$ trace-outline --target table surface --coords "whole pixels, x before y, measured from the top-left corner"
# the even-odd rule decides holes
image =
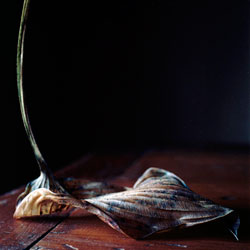
[[[239,232],[240,241],[236,242],[233,238],[224,228],[210,224],[185,229],[172,233],[160,233],[143,240],[134,240],[112,229],[95,216],[79,210],[75,210],[66,215],[49,218],[43,218],[16,220],[12,218],[15,207],[15,202],[18,195],[23,191],[24,187],[19,188],[0,196],[0,249],[34,249],[38,250],[59,249],[71,250],[84,249],[110,249],[114,250],[133,249],[204,249],[231,249],[250,249],[250,157],[245,154],[237,154],[193,152],[152,151],[142,154],[129,153],[123,154],[88,155],[57,172],[56,177],[68,177],[87,178],[91,180],[103,180],[121,185],[132,186],[136,179],[149,167],[159,167],[173,172],[183,179],[192,190],[222,205],[238,211],[241,221]]]

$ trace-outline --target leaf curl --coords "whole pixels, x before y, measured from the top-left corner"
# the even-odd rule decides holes
[[[23,64],[24,42],[28,9],[31,0],[24,0],[18,39],[17,60],[17,79],[18,93],[22,117],[25,129],[40,169],[40,176],[36,179],[28,184],[24,192],[18,198],[14,218],[18,219],[28,217],[52,214],[56,212],[61,212],[72,207],[84,209],[97,216],[116,230],[134,238],[144,238],[154,233],[161,231],[168,231],[177,228],[189,227],[221,218],[233,213],[232,209],[226,208],[216,204],[190,190],[182,179],[170,172],[162,169],[154,168],[149,169],[137,180],[132,189],[117,187],[103,183],[91,183],[79,180],[64,180],[64,187],[56,180],[47,165],[39,149],[32,131],[24,99],[23,82]],[[237,232],[239,225],[239,219],[237,216],[233,223],[229,229],[237,239]]]
[[[83,179],[67,178],[59,181],[62,186],[67,190],[69,194],[78,199],[83,199],[95,197],[107,194],[117,192],[124,191],[127,189],[124,187],[110,184],[106,182],[94,182],[89,180]]]
[[[190,190],[182,180],[171,172],[161,169],[149,168],[138,180],[135,184],[133,189],[127,191],[111,194],[90,199],[85,200],[97,209],[105,213],[105,217],[98,215],[102,220],[107,222],[111,226],[115,224],[117,229],[127,235],[134,238],[144,238],[154,233],[161,231],[167,231],[178,228],[189,227],[207,222],[223,217],[233,212],[233,210],[216,204]],[[106,217],[109,217],[108,221]]]
[[[46,215],[50,215],[57,212],[67,211],[66,210],[72,207],[79,207],[83,208],[83,205],[81,201],[74,198],[70,195],[61,193],[55,193],[45,188],[39,188],[29,193],[22,201],[22,202],[17,205],[13,217],[16,219],[26,218],[30,217]]]
[[[41,215],[72,207],[84,209],[97,216],[106,223],[118,231],[136,239],[144,238],[157,232],[168,231],[178,228],[182,228],[189,227],[215,220],[224,217],[233,213],[233,210],[216,204],[210,200],[203,197],[189,189],[182,179],[170,172],[162,169],[150,168],[138,179],[133,188],[123,191],[80,200],[68,194],[62,194],[54,193],[46,189],[39,189],[32,192],[23,201],[24,205],[20,204],[14,216],[17,218]],[[237,239],[237,232],[239,225],[238,217],[229,228],[229,229]],[[49,211],[48,206],[52,208]]]

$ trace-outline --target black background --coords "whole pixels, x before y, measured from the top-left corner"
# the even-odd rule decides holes
[[[50,167],[55,170],[64,166],[88,152],[112,152],[141,151],[147,149],[191,149],[248,153],[250,140],[249,29],[249,1],[164,1],[160,0],[142,1],[61,1],[56,0],[48,2],[31,1],[25,48],[24,86],[31,123],[39,146]],[[38,168],[34,158],[22,124],[17,97],[15,64],[17,37],[22,5],[22,1],[13,0],[2,5],[2,22],[1,57],[4,64],[1,68],[2,104],[2,171],[4,178],[1,184],[1,193],[25,183],[38,176]]]

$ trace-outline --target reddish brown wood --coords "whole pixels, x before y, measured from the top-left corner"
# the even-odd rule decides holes
[[[249,155],[236,155],[207,153],[165,152],[148,153],[132,163],[134,158],[130,156],[102,156],[98,157],[90,156],[89,159],[80,161],[76,164],[61,171],[57,175],[64,176],[86,177],[93,179],[108,179],[114,183],[131,186],[147,167],[160,167],[176,173],[187,183],[192,190],[222,205],[233,208],[239,212],[241,219],[241,225],[239,233],[240,242],[236,242],[220,223],[213,223],[170,233],[162,233],[140,241],[133,240],[117,232],[94,216],[76,209],[69,217],[58,223],[58,219],[43,219],[28,221],[15,221],[11,218],[14,208],[14,201],[17,194],[12,195],[12,203],[5,201],[10,196],[2,196],[0,200],[0,206],[5,205],[4,213],[8,217],[0,215],[0,221],[2,221],[0,236],[0,249],[23,249],[17,247],[29,246],[32,240],[34,245],[32,249],[108,249],[116,250],[121,249],[215,249],[250,249],[250,166]],[[48,229],[47,234],[43,235],[46,225]],[[31,227],[35,235],[32,236]],[[2,235],[6,238],[3,242]]]
[[[210,231],[206,230],[194,230],[192,229],[188,231],[168,234],[164,232],[162,235],[154,236],[149,239],[137,241],[115,231],[93,216],[87,216],[80,211],[76,211],[72,216],[59,225],[49,234],[42,240],[35,245],[32,249],[87,249],[110,249],[114,250],[123,249],[142,249],[140,250],[149,249],[168,249],[172,250],[181,249],[231,249],[229,250],[236,249],[247,249],[249,246],[249,242],[236,242],[227,234],[222,229],[221,233],[217,230],[210,232],[213,228],[209,227]]]
[[[13,217],[15,206],[16,199],[18,195],[24,188],[19,188],[0,197],[0,212],[1,210],[0,217],[0,249],[23,249],[27,247],[37,240],[45,233],[59,223],[63,219],[58,219],[60,218],[49,220],[39,219],[39,221],[35,220],[14,220]]]
[[[0,196],[0,207],[1,211],[0,216],[0,249],[21,249],[28,248],[41,238],[60,222],[64,220],[65,217],[43,218],[20,220],[14,220],[13,215],[17,196],[23,191],[24,187],[15,190],[4,195]],[[105,168],[110,169],[109,174],[111,176],[115,176],[118,170],[122,172],[135,158],[135,155],[107,155],[103,156],[86,156],[81,159],[72,165],[72,167],[67,167],[56,174],[58,177],[67,176],[81,177],[102,179],[105,177],[103,169]],[[112,168],[117,167],[117,170],[112,170]]]
[[[56,173],[57,178],[66,177],[84,178],[88,179],[99,180],[106,180],[118,176],[122,175],[129,165],[137,158],[136,154],[130,153],[132,154],[99,154],[98,156],[94,155],[87,155],[66,167],[62,169]]]

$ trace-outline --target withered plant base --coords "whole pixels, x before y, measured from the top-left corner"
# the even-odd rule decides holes
[[[35,180],[29,183],[26,187],[25,191],[18,197],[14,218],[18,219],[35,216],[49,215],[67,210],[71,208],[77,208],[86,210],[91,213],[96,215],[102,220],[114,229],[131,237],[136,239],[143,238],[158,232],[188,227],[212,221],[227,216],[233,218],[231,225],[228,226],[228,230],[237,238],[237,232],[239,225],[239,217],[231,215],[235,212],[231,209],[220,206],[190,190],[183,180],[171,172],[162,169],[154,168],[148,169],[136,182],[132,188],[126,187],[121,187],[99,182],[91,182],[84,180],[70,179],[66,179],[60,182],[56,180],[47,165],[38,147],[33,134],[29,120],[26,106],[24,101],[23,80],[23,64],[24,42],[28,11],[30,0],[24,0],[18,40],[17,59],[17,78],[18,92],[21,111],[24,126],[36,158],[40,169],[40,176]]]

